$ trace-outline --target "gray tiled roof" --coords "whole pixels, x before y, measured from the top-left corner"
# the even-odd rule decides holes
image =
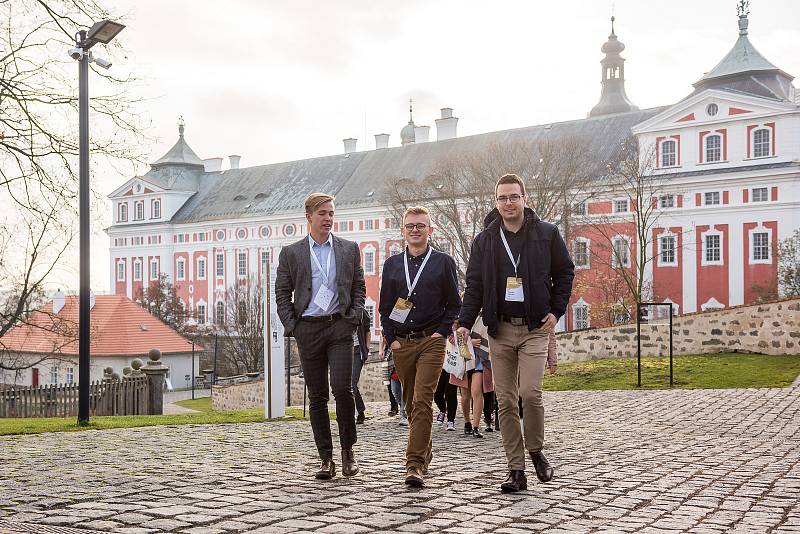
[[[667,108],[660,107],[599,117],[494,132],[440,141],[279,163],[212,173],[197,173],[198,191],[173,217],[172,222],[181,223],[236,218],[254,217],[300,211],[305,196],[312,191],[323,191],[336,196],[338,208],[379,206],[384,203],[383,183],[392,178],[420,179],[428,176],[439,159],[482,150],[492,145],[516,142],[535,142],[540,139],[578,136],[588,139],[597,162],[611,159],[623,139],[631,135],[631,127],[652,117]]]

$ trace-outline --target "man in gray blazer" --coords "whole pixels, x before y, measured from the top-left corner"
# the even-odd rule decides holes
[[[353,336],[363,311],[366,291],[359,247],[356,243],[334,236],[331,232],[334,216],[334,197],[323,193],[312,193],[305,200],[305,210],[309,231],[308,236],[282,249],[279,258],[275,286],[277,311],[287,334],[296,338],[304,376],[310,399],[310,418],[315,441],[322,463],[315,475],[317,479],[329,479],[335,476],[335,467],[328,409],[329,392],[328,373],[330,369],[330,389],[334,394],[342,455],[342,475],[353,476],[360,470],[351,449],[356,441],[355,404],[352,388]]]

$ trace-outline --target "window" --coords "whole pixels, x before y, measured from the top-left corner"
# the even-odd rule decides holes
[[[580,304],[575,304],[573,307],[573,321],[575,330],[581,330],[589,328],[589,319],[588,306],[584,303]]]
[[[295,233],[295,229],[294,225],[286,225],[284,229],[284,234],[287,236],[293,236]]]
[[[368,231],[374,230],[373,229],[374,221],[373,219],[369,219],[364,222],[364,229]]]
[[[181,259],[178,259],[176,265],[176,278],[179,280],[184,280],[185,278],[185,260]]]
[[[712,235],[706,235],[704,243],[705,247],[705,252],[704,254],[705,262],[710,263],[717,263],[721,262],[721,236],[717,233]]]
[[[144,218],[144,202],[142,201],[138,201],[134,203],[135,214],[134,219],[137,220],[143,220]]]
[[[177,242],[180,243],[184,243],[185,239],[185,238],[184,234],[178,234],[177,237]]]
[[[197,259],[197,279],[206,279],[206,259],[202,257]]]
[[[259,230],[259,234],[261,238],[268,238],[270,234],[270,227],[268,226],[262,226]]]
[[[710,135],[705,138],[705,162],[717,162],[721,160],[721,135]]]
[[[246,229],[242,228],[239,228],[237,231],[236,236],[237,234],[237,239],[243,240],[244,239],[247,237],[247,233]]]
[[[59,368],[57,367],[51,367],[50,372],[50,384],[56,384],[58,383],[59,375]]]
[[[574,262],[576,267],[584,268],[589,267],[589,241],[584,239],[576,239],[573,244],[573,250]]]
[[[152,260],[150,263],[150,280],[154,280],[158,279],[159,275],[158,263],[157,260]]]
[[[69,386],[70,385],[74,383],[74,368],[71,367],[66,369],[66,382]]]
[[[132,239],[132,244],[135,246],[139,246],[144,244],[144,240],[143,236],[134,236]]]
[[[224,277],[224,255],[221,253],[216,253],[216,277]]]
[[[117,265],[117,281],[124,281],[125,279],[125,266],[124,262],[118,262]]]
[[[161,217],[161,203],[160,199],[155,199],[152,201],[151,212],[151,218],[156,219],[162,218]]]
[[[676,236],[672,235],[661,235],[659,242],[659,265],[677,265],[676,250]]]
[[[238,321],[240,325],[247,325],[247,304],[244,302],[240,302],[238,305]]]
[[[364,252],[364,272],[368,274],[375,274],[375,252],[372,250]]]
[[[247,256],[246,252],[238,252],[238,276],[247,276]]]
[[[752,235],[752,257],[754,261],[770,261],[769,233],[765,232],[754,232]]]
[[[661,195],[659,198],[659,208],[675,208],[675,195]]]
[[[627,239],[623,237],[615,237],[612,242],[612,267],[616,268],[619,267],[629,267],[630,265],[629,243]]]
[[[661,163],[662,167],[671,167],[676,165],[677,159],[676,149],[677,143],[673,140],[667,140],[662,143],[661,148]]]
[[[720,193],[717,191],[713,192],[706,192],[704,195],[705,205],[720,205]]]
[[[201,232],[201,233],[196,234],[196,240],[201,242],[205,242],[206,241],[207,235],[205,232]]]
[[[576,215],[586,215],[586,203],[584,202],[578,202],[580,203],[576,203],[573,207],[573,214]]]
[[[718,105],[714,103],[710,103],[706,108],[706,112],[708,116],[715,116],[718,112]]]
[[[623,213],[628,211],[628,203],[627,199],[617,199],[613,201],[613,207],[614,213]]]
[[[128,207],[127,203],[120,203],[119,206],[118,218],[118,222],[127,222],[128,220]]]
[[[142,262],[138,260],[137,259],[134,263],[134,281],[141,281],[142,279]]]
[[[613,324],[617,325],[624,324],[630,322],[630,315],[628,311],[625,306],[621,303],[616,303],[613,308]]]
[[[770,138],[770,130],[761,128],[763,129],[757,129],[753,134],[753,156],[756,158],[770,156],[771,149]]]
[[[400,244],[396,243],[395,243],[391,245],[390,250],[390,256],[393,256],[401,253],[403,249],[402,248]]]
[[[216,239],[217,241],[221,241],[225,239],[225,231],[223,230],[217,230],[216,235]]]
[[[375,328],[375,305],[373,304],[368,304],[364,307],[367,309],[367,315],[369,315],[369,321],[372,326],[372,328]]]
[[[197,307],[197,322],[200,324],[205,324],[206,322],[206,305],[204,304],[198,304]]]
[[[768,201],[768,188],[765,187],[761,188],[754,188],[752,191],[752,202],[764,202]]]
[[[218,301],[216,305],[216,313],[215,318],[217,324],[224,324],[225,320],[225,307],[223,301]]]

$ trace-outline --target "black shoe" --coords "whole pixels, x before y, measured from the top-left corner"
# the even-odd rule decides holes
[[[346,477],[351,477],[356,475],[359,471],[359,467],[357,462],[355,461],[353,451],[352,449],[342,449],[342,474]]]
[[[397,416],[398,414],[398,410],[397,408],[393,408],[388,412],[388,416]]]
[[[319,469],[315,474],[315,478],[323,480],[327,480],[333,478],[336,474],[335,465],[332,459],[328,458],[327,459],[323,459]]]
[[[537,478],[542,482],[548,482],[552,479],[554,471],[544,455],[541,451],[537,451],[529,453],[535,467]]]
[[[365,420],[365,414],[363,413],[359,413],[356,419],[356,424],[364,424]]]
[[[493,432],[494,430],[494,428],[492,426],[492,425],[491,421],[486,421],[486,425],[485,432]]]
[[[473,430],[472,427],[471,423],[465,423],[464,426],[464,434],[467,435],[471,435]]]
[[[480,433],[480,429],[477,427],[475,427],[472,432],[472,436],[476,438],[483,438],[484,436]]]
[[[527,480],[523,470],[510,470],[506,481],[501,484],[501,491],[504,493],[511,493],[519,491],[527,490]]]

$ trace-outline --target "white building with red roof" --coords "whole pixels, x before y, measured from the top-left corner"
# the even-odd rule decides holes
[[[168,377],[175,388],[187,387],[192,373],[192,342],[174,330],[123,295],[94,295],[91,313],[91,363],[90,380],[101,380],[105,367],[110,367],[119,374],[137,358],[146,363],[149,350],[155,348],[162,351],[161,362],[169,368]],[[70,384],[78,381],[78,296],[65,296],[58,291],[52,301],[33,313],[27,321],[13,328],[0,339],[0,360],[18,367],[26,367],[17,371],[0,370],[0,384],[23,386],[58,384]],[[198,372],[201,347],[195,346],[194,371]]]

